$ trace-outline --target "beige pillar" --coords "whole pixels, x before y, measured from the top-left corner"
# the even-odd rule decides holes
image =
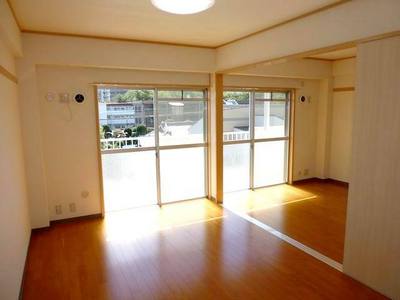
[[[223,203],[223,75],[221,74],[214,73],[210,75],[210,86],[209,109],[209,127],[208,131],[209,143],[209,198],[219,203]]]
[[[329,177],[329,166],[330,148],[330,144],[332,112],[332,94],[333,82],[332,78],[328,78],[320,80],[320,90],[318,102],[317,136],[316,153],[316,163],[315,167],[316,177],[323,179]]]

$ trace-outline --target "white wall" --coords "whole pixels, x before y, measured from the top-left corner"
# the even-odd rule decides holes
[[[329,176],[327,177],[345,182],[349,182],[350,165],[351,161],[352,131],[353,112],[354,92],[350,91],[342,92],[333,92],[332,109],[332,114],[329,159]]]
[[[346,182],[349,182],[351,157],[352,137],[352,131],[354,96],[354,91],[334,91],[333,93],[332,102],[330,144],[329,159],[329,173],[328,177],[334,179]],[[333,62],[333,88],[355,87],[355,68],[356,70],[355,58],[341,60]]]
[[[332,65],[333,88],[355,87],[356,75],[356,58],[354,57],[352,58],[342,59],[334,61]]]
[[[319,98],[317,112],[317,121],[316,125],[317,131],[316,151],[315,162],[315,176],[321,179],[325,179],[328,177],[329,165],[330,144],[331,120],[332,92],[332,91],[332,77],[327,78],[320,81]]]
[[[296,96],[294,138],[294,152],[293,175],[293,180],[298,180],[315,177],[317,176],[317,166],[316,159],[317,131],[318,105],[321,100],[320,89],[321,80],[304,80],[304,86],[296,90]],[[302,95],[306,96],[307,101],[303,102],[299,101],[298,97]]]
[[[24,63],[36,65],[43,64],[77,66],[132,69],[172,71],[199,72],[209,73],[215,70],[215,50],[211,49],[134,42],[87,38],[25,33],[22,36],[24,52]]]
[[[9,300],[13,300],[18,298],[29,241],[30,235],[30,225],[26,189],[25,168],[24,163],[20,119],[20,114],[17,91],[17,84],[0,73],[0,160],[0,264],[0,299]],[[3,30],[0,35],[0,65],[15,76],[14,56],[16,53],[10,43],[4,41]],[[4,15],[5,1],[0,1],[1,14],[0,18],[0,24],[5,20],[1,19]],[[12,24],[13,19],[9,20],[5,23]],[[17,36],[14,40],[18,40]]]
[[[8,4],[8,0],[0,0],[0,34],[2,42],[9,50],[8,51],[16,56],[22,56],[21,34],[15,19],[14,18],[11,10]],[[3,54],[7,54],[4,51]]]
[[[224,87],[242,87],[255,88],[259,87],[282,88],[302,88],[303,81],[299,79],[291,78],[283,78],[260,76],[253,76],[231,75],[224,75]]]
[[[271,64],[271,63],[263,65],[261,64],[254,67],[243,68],[239,70],[234,72],[234,74],[240,75],[257,76],[256,75],[273,77],[290,78],[317,79],[332,77],[332,62],[312,59],[297,59],[284,62]]]

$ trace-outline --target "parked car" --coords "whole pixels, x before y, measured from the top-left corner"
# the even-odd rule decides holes
[[[234,99],[225,99],[227,100],[223,100],[225,106],[226,105],[239,105],[237,101]]]

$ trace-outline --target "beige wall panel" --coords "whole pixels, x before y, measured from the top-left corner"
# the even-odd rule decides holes
[[[319,98],[317,110],[317,122],[316,126],[317,130],[316,146],[315,167],[315,176],[319,178],[323,179],[328,177],[329,169],[329,156],[331,137],[331,126],[332,104],[332,78],[327,79],[320,80]]]
[[[354,91],[345,91],[341,92],[333,92],[331,128],[329,159],[329,178],[335,179],[341,181],[348,182],[350,174],[351,153],[352,141],[352,129],[353,111]]]
[[[21,133],[24,128],[21,128],[20,119],[20,108],[18,102],[17,84],[11,79],[0,72],[0,147],[0,299],[18,299],[19,292],[23,274],[25,260],[27,253],[31,229],[29,217],[29,207],[27,197],[25,169],[23,150],[22,137]],[[14,56],[5,45],[0,35],[0,65],[15,76]],[[4,12],[1,11],[3,4],[1,0],[0,5],[0,22]]]
[[[356,76],[355,77],[356,69],[356,58],[351,58],[347,59],[339,60],[332,63],[332,74],[334,78],[333,87],[334,88],[353,87],[355,86],[355,82]]]
[[[356,97],[354,106],[355,114],[353,134],[353,146],[347,222],[344,261],[344,272],[394,299],[400,299],[400,163],[399,155],[400,149],[400,37],[388,39],[372,42],[360,45],[358,49]]]

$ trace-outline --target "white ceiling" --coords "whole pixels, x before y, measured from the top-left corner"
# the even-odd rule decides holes
[[[23,30],[40,31],[96,36],[154,41],[189,44],[214,47],[259,30],[268,27],[339,1],[335,0],[217,0],[212,8],[204,12],[194,15],[173,15],[160,11],[153,7],[150,0],[9,0],[10,3]]]
[[[339,50],[328,52],[321,54],[310,56],[312,58],[324,59],[329,60],[336,60],[346,58],[355,57],[356,55],[356,47],[351,47],[353,48],[350,48]]]

